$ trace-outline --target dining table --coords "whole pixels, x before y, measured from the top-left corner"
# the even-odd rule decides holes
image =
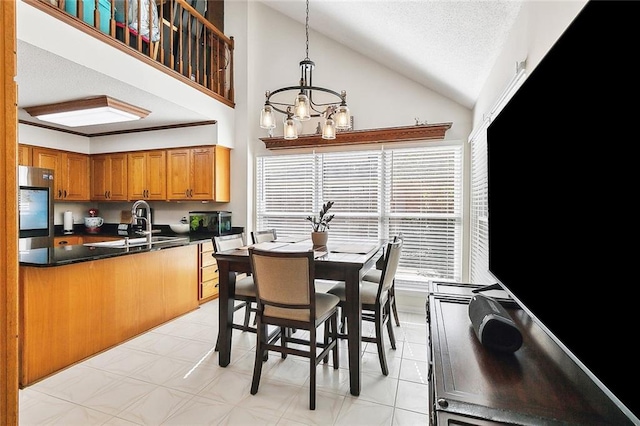
[[[350,393],[355,396],[359,396],[361,389],[361,346],[362,338],[360,281],[364,274],[373,267],[383,254],[383,250],[386,240],[350,241],[329,240],[326,246],[314,246],[311,239],[303,239],[280,237],[273,241],[250,245],[258,249],[290,252],[295,251],[307,251],[313,249],[315,258],[314,266],[316,279],[345,282],[346,296],[345,306],[347,321],[348,360],[349,365]],[[213,255],[217,261],[219,277],[219,333],[218,338],[219,366],[224,367],[229,365],[231,357],[235,286],[235,278],[238,273],[252,273],[248,251],[249,245],[240,248],[216,252]]]

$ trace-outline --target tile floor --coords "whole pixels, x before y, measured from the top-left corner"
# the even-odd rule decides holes
[[[382,376],[374,344],[363,343],[362,388],[359,398],[349,394],[347,351],[346,341],[340,341],[340,368],[336,371],[329,365],[319,364],[317,374],[317,407],[315,411],[308,410],[309,372],[307,359],[291,356],[284,360],[274,353],[264,366],[258,394],[251,395],[250,390],[255,350],[255,334],[234,330],[231,364],[225,368],[219,367],[217,353],[214,349],[217,334],[218,300],[213,300],[196,310],[30,386],[19,393],[19,425],[109,426],[160,425],[428,425],[427,336],[424,314],[399,312],[401,327],[395,327],[397,350],[390,349],[386,335],[387,350],[390,375]],[[363,325],[363,334],[372,332],[366,321]],[[243,310],[236,312],[239,323]]]

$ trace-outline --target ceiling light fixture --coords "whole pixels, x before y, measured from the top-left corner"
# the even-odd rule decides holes
[[[265,95],[266,99],[260,115],[260,127],[271,130],[276,127],[275,111],[285,114],[284,121],[284,139],[294,139],[298,137],[296,124],[294,120],[301,121],[306,121],[313,117],[319,117],[324,116],[325,121],[322,127],[322,139],[335,139],[336,130],[349,130],[351,126],[350,113],[346,103],[346,91],[337,92],[329,89],[313,85],[312,74],[315,64],[309,57],[309,0],[306,0],[306,58],[299,63],[301,76],[298,86],[285,87],[272,91],[267,91]],[[293,103],[275,102],[274,95],[289,91],[297,91],[298,93]]]
[[[59,103],[30,107],[25,109],[30,115],[40,120],[70,127],[74,127],[96,125],[138,120],[144,118],[149,115],[150,111],[126,103],[106,96],[93,97]]]

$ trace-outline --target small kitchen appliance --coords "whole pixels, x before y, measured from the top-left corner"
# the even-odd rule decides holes
[[[227,211],[191,211],[189,214],[189,231],[192,233],[201,233],[215,235],[223,235],[231,232],[232,228],[231,212]]]

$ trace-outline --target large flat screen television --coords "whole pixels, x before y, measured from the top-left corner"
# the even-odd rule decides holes
[[[497,280],[549,334],[554,337],[620,407],[634,424],[640,424],[640,355],[635,349],[640,333],[640,299],[637,295],[639,263],[636,200],[640,187],[640,158],[635,152],[640,130],[640,71],[633,65],[640,47],[640,2],[590,1],[580,12],[488,128],[488,180],[489,270]]]

